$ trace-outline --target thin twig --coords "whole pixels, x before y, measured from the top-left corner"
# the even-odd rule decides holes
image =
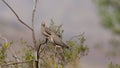
[[[5,0],[2,0],[8,7],[15,15],[17,17],[18,21],[19,21],[24,25],[31,30],[32,30],[34,29],[29,26],[24,22],[23,22],[15,11]]]
[[[13,48],[12,51],[9,47],[9,49],[12,54],[12,57],[13,55],[15,59],[18,63],[20,61],[17,56],[17,55],[13,53]],[[1,35],[0,34],[0,38],[6,41],[5,42],[7,45],[8,43],[7,38],[6,38]]]
[[[39,51],[40,51],[41,46],[45,44],[47,42],[42,42],[44,43],[40,43],[40,44],[37,51],[37,55],[41,54],[40,53]],[[41,51],[44,50],[43,48]],[[38,55],[38,57],[39,57],[39,56]]]
[[[13,58],[18,62],[20,61],[20,60],[12,47],[12,45],[10,49],[9,47],[9,51],[11,52]],[[14,52],[14,53],[13,54],[13,52]]]
[[[6,64],[1,65],[1,67],[6,66],[18,64],[28,63],[29,62],[33,62],[33,60],[29,60],[31,61],[27,61],[17,62]]]
[[[72,40],[77,37],[80,37],[84,35],[84,32],[78,35],[76,35],[70,38],[70,40]]]
[[[43,45],[47,43],[48,42],[48,38],[47,40],[46,38],[44,42],[39,44],[38,50],[37,51],[39,55],[41,53],[39,53],[41,46],[42,45]],[[41,51],[44,50],[43,48]]]
[[[34,2],[32,15],[32,27],[33,29],[32,34],[33,42],[36,49],[36,41],[34,28],[34,21],[35,13],[37,5],[37,2],[39,1],[35,0]]]
[[[33,6],[32,18],[32,25],[34,28],[34,19],[37,6],[37,4],[38,0],[35,0],[35,4]]]
[[[43,47],[39,53],[40,54],[44,51],[45,47]]]

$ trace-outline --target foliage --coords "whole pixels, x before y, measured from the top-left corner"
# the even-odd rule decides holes
[[[110,57],[115,57],[120,55],[119,53],[120,49],[120,45],[119,47],[120,43],[120,40],[115,38],[111,39],[110,38],[109,45],[110,43],[109,49],[107,53],[107,56]]]
[[[108,68],[120,68],[120,65],[118,64],[114,64],[111,62],[108,66]]]
[[[1,46],[0,51],[0,64],[5,63],[6,63],[5,59],[7,55],[6,52],[8,48],[12,43],[12,42],[8,43],[5,43]]]
[[[24,61],[30,61],[35,59],[33,52],[33,50],[31,49],[25,49],[25,50],[23,58]],[[28,62],[27,64],[27,68],[33,68],[34,63],[32,62]]]
[[[52,18],[51,21],[49,28],[55,32],[56,32],[56,34],[62,38],[62,34],[64,31],[62,28],[62,24],[58,25],[55,25],[55,23]]]
[[[25,50],[25,56],[24,54],[23,59],[28,61],[29,60],[33,60],[34,59],[33,52],[31,49],[29,50]]]
[[[5,58],[6,56],[5,55],[6,49],[2,47],[0,50],[0,64],[1,64],[5,62]]]
[[[99,9],[99,11],[101,18],[102,22],[101,22],[104,27],[109,29],[110,30],[114,33],[120,35],[120,0],[94,0],[96,4],[98,9]]]
[[[101,20],[101,22],[102,26],[103,26],[111,31],[115,34],[119,36],[120,36],[120,0],[94,0],[95,4],[96,4],[99,11],[98,10]],[[119,53],[120,48],[119,44],[120,45],[119,41],[120,43],[120,39],[111,39],[113,40],[109,40],[111,41],[109,42],[111,46],[111,48],[108,52],[107,55],[109,56],[113,56],[111,57],[117,56],[117,51]],[[114,64],[111,62],[108,66],[108,68],[120,68],[120,65],[116,64]]]
[[[70,49],[67,49],[63,48],[65,49],[57,48],[56,52],[55,49],[55,48],[53,44],[49,43],[48,43],[47,47],[44,46],[43,49],[45,47],[44,52],[42,52],[41,59],[41,64],[42,68],[58,68],[60,66],[62,68],[63,68],[68,64],[72,63],[73,62],[77,59],[77,61],[81,59],[80,58],[83,56],[86,56],[89,50],[89,48],[84,43],[86,39],[85,40],[84,34],[80,34],[80,35],[76,37],[75,35],[74,39],[72,39],[68,40],[66,44],[70,46]],[[55,31],[59,33],[63,33],[64,32],[60,32],[58,31],[56,30],[57,28],[55,29],[55,27],[57,27],[55,26],[60,27],[54,24],[52,19],[52,22],[50,26],[50,28],[52,28],[53,30],[53,27]],[[61,31],[62,31],[61,27],[58,29]],[[62,38],[62,34],[58,34],[61,35]],[[75,40],[76,38],[76,42]]]
[[[79,61],[81,57],[86,56],[88,54],[89,48],[85,44],[86,38],[85,40],[84,34],[80,34],[80,35],[72,37],[73,38],[69,40],[65,43],[68,45],[69,45],[70,49],[62,48],[64,49],[60,48],[56,48],[56,52],[55,50],[55,46],[52,43],[48,42],[47,45],[42,45],[40,51],[41,52],[40,55],[40,67],[45,68],[63,68],[68,64],[75,64],[72,66],[76,65],[76,68],[77,68],[77,64],[78,64],[77,62]],[[28,61],[35,60],[35,57],[33,52],[34,52],[32,48],[28,47],[28,45],[27,41],[23,40],[25,39],[20,39],[20,43],[21,47],[23,45],[24,50],[22,51],[24,54],[21,59],[20,61]],[[62,25],[59,26],[55,24],[53,20],[51,20],[51,23],[49,28],[53,30],[62,38],[62,32],[63,34]],[[23,67],[29,68],[33,68],[33,67],[35,63],[31,62],[26,63],[28,64],[24,64],[14,65],[14,67],[19,68],[17,67],[25,68]],[[4,61],[6,57],[5,54],[8,47],[7,47],[3,49],[0,49],[0,59],[1,64],[3,64],[2,60],[3,61]],[[13,44],[13,41],[9,43],[10,45]],[[42,42],[41,40],[40,42]]]

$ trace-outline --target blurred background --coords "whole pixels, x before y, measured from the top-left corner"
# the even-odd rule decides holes
[[[63,34],[63,40],[65,41],[69,39],[73,36],[77,35],[83,32],[85,33],[86,42],[84,43],[86,44],[90,47],[90,51],[88,55],[88,56],[83,57],[80,61],[80,67],[83,68],[107,68],[109,63],[111,62],[116,64],[120,64],[120,53],[119,55],[120,47],[120,1],[118,0],[38,0],[37,11],[36,9],[35,20],[35,26],[37,39],[40,39],[41,37],[40,25],[42,21],[44,21],[49,25],[51,21],[52,18],[57,25],[63,24],[64,33]],[[32,40],[31,35],[31,31],[18,21],[16,17],[6,5],[0,0],[0,34],[8,38],[9,42],[11,40],[18,40],[22,38],[29,41],[30,44]],[[31,26],[31,21],[33,5],[33,0],[6,0],[12,7],[17,13],[24,22]]]

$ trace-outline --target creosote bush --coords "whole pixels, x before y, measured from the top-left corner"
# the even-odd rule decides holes
[[[43,68],[56,68],[58,67],[63,68],[68,64],[72,62],[77,59],[78,60],[80,60],[80,58],[87,55],[89,51],[89,47],[88,49],[87,45],[85,45],[85,40],[86,40],[84,36],[84,32],[83,34],[81,34],[72,38],[73,39],[67,40],[66,44],[70,47],[69,49],[63,48],[64,49],[58,48],[57,49],[55,52],[55,46],[49,42],[48,45],[43,46],[45,47],[45,48],[43,52],[42,53],[40,59],[41,57],[40,63],[41,61],[41,66],[43,66]],[[62,38],[63,29],[62,31],[61,27],[62,28],[61,24],[60,26],[55,25],[53,21],[53,19],[50,26],[53,30],[53,27],[55,31],[56,30],[59,35],[61,35],[60,37]],[[59,29],[58,31],[58,27],[60,27]],[[59,34],[60,33],[62,34]]]
[[[73,37],[72,38],[72,39],[66,41],[66,44],[70,47],[69,49],[63,48],[64,49],[60,48],[56,48],[56,52],[55,50],[55,46],[50,42],[48,42],[48,43],[41,46],[40,53],[40,58],[39,62],[40,62],[39,64],[41,68],[65,68],[65,66],[72,63],[72,64],[76,64],[76,61],[79,61],[82,57],[87,55],[89,50],[90,49],[86,46],[88,45],[85,45],[85,40],[86,40],[84,36],[84,34],[80,34],[80,35]],[[22,45],[26,46],[23,51],[23,55],[24,54],[20,61],[22,60],[27,61],[35,60],[33,53],[33,49],[29,47],[27,46],[29,46],[27,42],[28,41],[23,40],[25,39],[20,39],[20,42],[19,42],[22,47]],[[56,31],[60,36],[62,39],[62,32],[63,34],[62,25],[58,26],[59,25],[54,25],[56,24],[52,21],[49,28],[50,28]],[[19,63],[19,67],[23,68],[32,68],[36,65],[35,64],[34,62],[28,62],[24,64],[20,64]],[[0,58],[3,59],[7,58],[2,54],[3,53],[6,51],[2,51],[2,53],[1,53],[0,54]],[[18,66],[14,65],[14,67],[18,67]],[[42,41],[39,42],[42,43]],[[2,61],[1,65],[3,63]],[[3,56],[2,58],[1,55]]]

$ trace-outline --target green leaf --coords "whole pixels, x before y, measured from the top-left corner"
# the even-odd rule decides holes
[[[4,43],[4,48],[8,48],[9,46],[9,44],[8,43]]]

